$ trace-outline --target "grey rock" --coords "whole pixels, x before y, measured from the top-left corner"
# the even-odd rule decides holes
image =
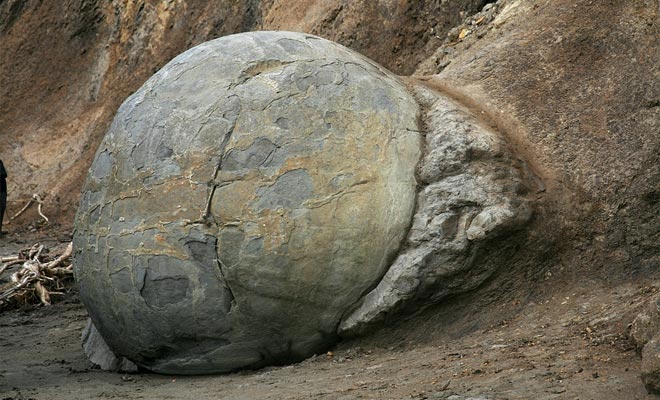
[[[423,108],[422,118],[427,128],[425,139],[425,153],[418,167],[418,177],[422,186],[417,199],[417,208],[404,247],[377,286],[363,297],[354,309],[343,318],[339,330],[344,337],[363,333],[376,323],[412,304],[424,306],[435,303],[452,294],[459,293],[476,288],[496,270],[496,266],[478,260],[476,256],[489,240],[523,226],[531,216],[530,204],[520,193],[525,192],[526,184],[507,145],[502,137],[477,119],[461,105],[419,84],[413,91]]]
[[[660,297],[657,297],[651,301],[647,307],[638,314],[631,325],[629,336],[636,348],[637,352],[641,354],[643,348],[652,338],[660,333]]]
[[[656,296],[649,303],[636,317],[631,325],[630,329],[629,336],[637,351],[642,357],[641,373],[640,377],[649,393],[660,394],[660,296]]]
[[[174,58],[122,104],[98,151],[84,187],[74,233],[74,265],[82,299],[98,329],[113,352],[151,370],[164,373],[217,373],[299,360],[322,351],[337,340],[337,328],[343,315],[385,274],[405,238],[415,207],[416,188],[415,169],[421,154],[418,104],[399,79],[359,54],[331,42],[308,34],[282,32],[255,32],[224,37],[198,46]]]
[[[641,378],[648,392],[655,394],[660,394],[660,335],[656,335],[647,342],[643,348],[642,353]]]
[[[86,326],[82,333],[82,345],[85,354],[91,362],[102,370],[116,372],[136,372],[138,368],[134,363],[124,357],[118,356],[110,349],[101,335],[95,327],[92,321],[88,318]]]

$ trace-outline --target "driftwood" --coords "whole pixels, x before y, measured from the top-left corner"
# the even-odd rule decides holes
[[[70,262],[72,251],[72,243],[69,243],[65,250],[55,258],[46,254],[45,247],[40,244],[36,244],[30,248],[21,250],[17,256],[4,257],[0,258],[0,277],[14,267],[20,265],[17,270],[11,273],[9,283],[0,287],[0,310],[14,299],[29,301],[34,298],[44,305],[51,305],[51,295],[64,294],[60,292],[64,287],[61,281],[73,275],[73,269]]]
[[[27,210],[33,203],[37,203],[37,208],[38,214],[47,222],[45,223],[49,223],[49,219],[43,214],[42,209],[43,201],[39,195],[37,194],[33,194],[32,198],[25,204],[25,206],[12,217],[10,219],[11,222]]]

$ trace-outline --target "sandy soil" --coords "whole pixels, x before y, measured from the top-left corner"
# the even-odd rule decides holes
[[[639,284],[627,284],[608,289],[593,282],[564,285],[549,276],[536,295],[519,301],[513,293],[509,298],[484,303],[468,297],[428,310],[368,337],[341,343],[331,352],[308,359],[298,364],[237,373],[223,376],[167,376],[143,372],[128,375],[103,372],[89,365],[80,347],[80,337],[87,315],[72,284],[65,296],[49,307],[28,307],[0,312],[0,399],[80,399],[103,398],[128,399],[523,399],[592,399],[596,400],[651,399],[639,379],[639,358],[627,338],[628,325],[636,313],[659,289]],[[0,244],[0,256],[8,255],[27,245],[32,238],[17,239],[12,237]],[[52,247],[61,246],[62,241],[42,237],[42,242]],[[543,288],[555,288],[554,293],[544,292]]]

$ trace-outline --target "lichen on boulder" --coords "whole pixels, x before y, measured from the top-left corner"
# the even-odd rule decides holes
[[[153,371],[165,373],[215,373],[299,360],[325,349],[337,340],[337,329],[343,315],[384,276],[407,233],[415,207],[416,189],[415,169],[421,154],[418,104],[400,80],[371,61],[339,45],[311,35],[285,32],[256,32],[224,37],[200,45],[174,58],[123,103],[100,147],[86,182],[75,225],[74,263],[81,296],[97,329],[114,353]]]

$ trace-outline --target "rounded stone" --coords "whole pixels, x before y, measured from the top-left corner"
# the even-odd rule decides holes
[[[214,373],[294,361],[322,351],[335,341],[340,320],[381,279],[405,238],[415,206],[416,189],[415,168],[421,153],[418,123],[419,107],[400,80],[373,62],[337,44],[307,34],[283,32],[255,32],[229,36],[208,42],[179,55],[154,75],[121,106],[96,155],[84,187],[74,233],[74,265],[82,299],[98,331],[115,353],[142,366],[161,373]]]

